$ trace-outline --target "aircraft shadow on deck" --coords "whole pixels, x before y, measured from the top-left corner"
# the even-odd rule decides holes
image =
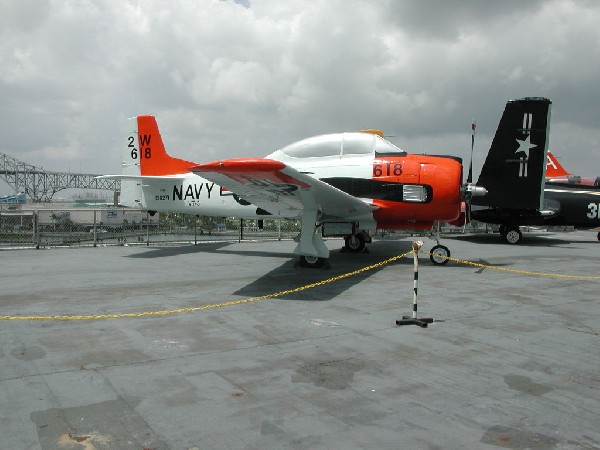
[[[392,240],[390,241],[376,241],[368,246],[368,253],[355,254],[341,251],[341,247],[331,249],[328,268],[322,269],[303,268],[298,266],[299,258],[289,253],[253,250],[248,251],[238,248],[229,250],[230,243],[205,243],[198,245],[188,245],[150,249],[126,256],[130,258],[159,258],[196,253],[235,254],[248,259],[248,264],[252,264],[252,258],[275,257],[279,258],[288,257],[284,263],[247,285],[231,294],[243,297],[255,297],[294,289],[352,272],[409,251],[413,242],[405,240]],[[382,266],[336,281],[312,288],[293,293],[276,296],[280,299],[287,300],[320,301],[331,300],[386,267],[399,266],[398,270],[412,273],[413,260],[409,256]],[[420,263],[424,265],[432,265],[428,257],[420,255]]]
[[[168,246],[156,248],[147,247],[146,251],[145,251],[125,256],[129,258],[155,258],[168,257],[186,254],[212,252],[217,252],[221,249],[231,244],[224,242],[220,242],[218,243],[204,243],[197,245],[182,245]]]
[[[288,256],[293,257],[290,253],[262,250],[248,250],[238,247],[235,249],[228,249],[226,248],[238,243],[226,242],[221,242],[217,243],[202,243],[197,245],[189,244],[169,247],[149,248],[145,251],[130,255],[125,256],[129,258],[153,258],[170,257],[179,255],[199,253],[228,254],[233,255],[259,257],[276,257],[280,258]]]
[[[294,289],[352,272],[377,263],[410,250],[412,243],[404,241],[394,241],[390,242],[374,242],[368,246],[369,253],[354,254],[343,252],[339,249],[331,249],[328,269],[311,269],[298,267],[298,258],[294,257],[282,265],[232,294],[245,297],[255,297]],[[412,259],[403,258],[380,267],[376,268],[339,280],[319,286],[297,292],[276,296],[280,299],[287,300],[320,301],[331,300],[386,267],[393,266],[406,266],[398,270],[412,270]]]
[[[581,243],[596,243],[596,241],[591,241],[571,240],[566,233],[557,237],[545,235],[544,236],[533,233],[525,233],[521,242],[515,246],[522,247],[534,247],[538,246],[549,247],[547,246],[556,247],[566,246],[574,242]],[[464,241],[476,244],[492,244],[508,246],[512,244],[506,244],[499,234],[489,233],[491,234],[471,234],[449,235],[444,235],[443,240],[455,240]]]

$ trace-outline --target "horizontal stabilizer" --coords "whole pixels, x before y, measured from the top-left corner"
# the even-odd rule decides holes
[[[186,178],[186,174],[171,175],[159,176],[137,175],[119,174],[114,175],[104,175],[95,177],[95,179],[135,180],[163,181],[182,180]]]

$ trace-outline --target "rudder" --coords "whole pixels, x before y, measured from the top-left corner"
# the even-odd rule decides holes
[[[141,176],[160,176],[181,174],[190,172],[189,168],[197,164],[182,159],[171,157],[166,151],[155,117],[150,115],[143,115],[136,118],[136,129],[134,133],[128,136],[128,147],[130,160],[134,163],[139,164]]]

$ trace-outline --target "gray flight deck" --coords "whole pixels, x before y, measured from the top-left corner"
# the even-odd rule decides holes
[[[0,251],[0,316],[26,316],[128,314],[230,303],[219,307],[166,315],[87,320],[0,320],[0,449],[494,449],[595,449],[600,448],[600,279],[558,278],[451,263],[441,267],[431,265],[427,256],[420,256],[419,315],[437,320],[427,328],[395,325],[395,320],[412,312],[413,264],[412,255],[359,275],[275,298],[234,304],[230,302],[294,288],[356,270],[409,250],[412,240],[375,241],[367,254],[340,253],[341,240],[330,240],[331,270],[296,269],[290,255],[293,241],[162,247],[139,246]],[[600,246],[595,232],[526,234],[522,246],[502,245],[498,236],[459,236],[443,239],[454,257],[506,269],[572,275],[599,276]],[[425,250],[434,244],[425,239]]]

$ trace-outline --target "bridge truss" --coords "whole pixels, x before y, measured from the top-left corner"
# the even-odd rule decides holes
[[[35,202],[49,202],[56,192],[66,189],[73,188],[107,190],[120,190],[120,180],[116,180],[96,179],[97,174],[85,174],[61,172],[47,171],[16,159],[3,153],[0,153],[0,178],[13,187],[16,193],[20,192],[24,192]]]

